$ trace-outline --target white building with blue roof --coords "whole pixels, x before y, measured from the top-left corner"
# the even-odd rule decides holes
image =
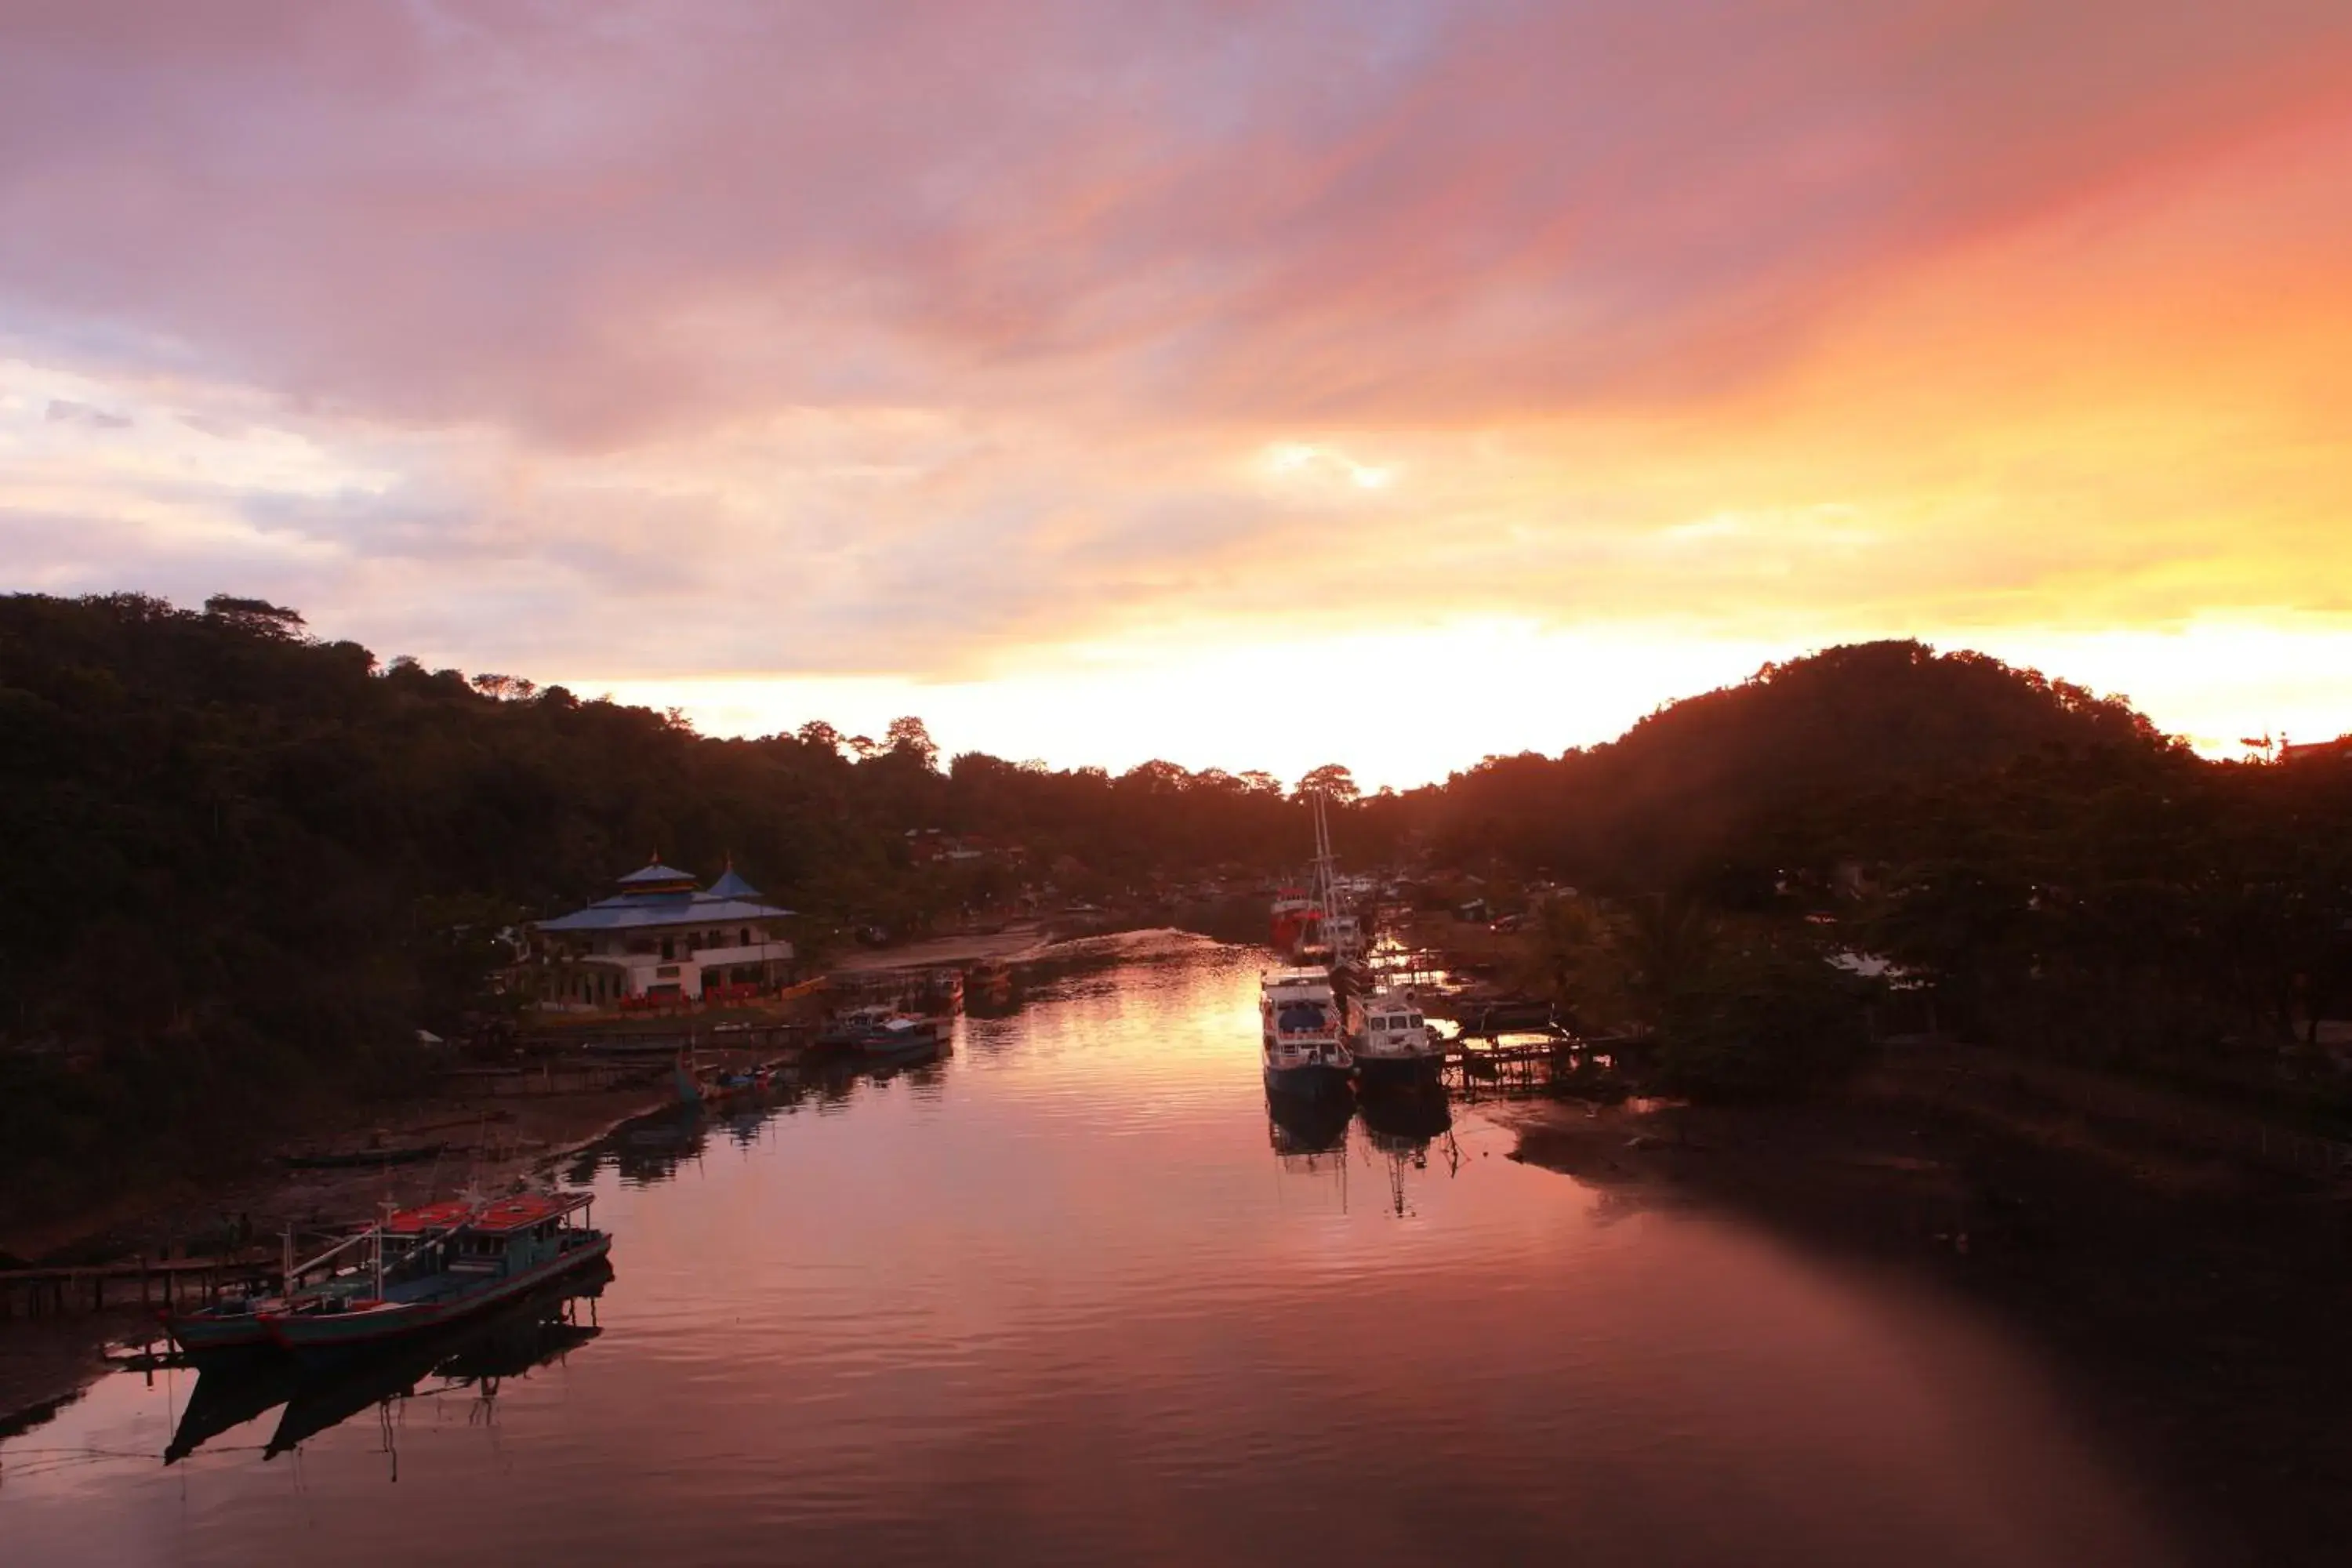
[[[758,890],[730,866],[709,889],[698,888],[693,875],[662,864],[656,856],[648,865],[620,879],[616,894],[567,915],[534,923],[545,963],[542,1001],[559,1006],[594,1007],[751,995],[791,983],[794,952],[782,930],[793,912],[767,903]]]

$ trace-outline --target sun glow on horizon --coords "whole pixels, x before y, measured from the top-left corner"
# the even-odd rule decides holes
[[[878,737],[892,717],[919,715],[947,754],[971,750],[1060,767],[1101,766],[1116,773],[1156,758],[1194,769],[1265,770],[1289,783],[1323,763],[1344,763],[1366,789],[1435,783],[1492,753],[1561,751],[1607,742],[1663,704],[1743,680],[1763,667],[1862,636],[1810,642],[1710,638],[1669,626],[1548,628],[1527,619],[1488,618],[1419,629],[1275,642],[1093,648],[968,681],[928,682],[887,676],[786,678],[738,675],[666,680],[566,679],[575,690],[683,712],[708,734],[771,734],[821,719],[847,733]],[[2269,734],[2316,740],[2352,730],[2352,621],[2305,617],[2283,624],[2202,621],[2169,630],[2095,631],[1991,629],[1923,637],[1944,652],[1969,647],[2136,704],[2161,728],[2211,756],[2238,756],[2242,737]]]

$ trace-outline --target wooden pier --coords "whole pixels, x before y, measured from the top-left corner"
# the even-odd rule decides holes
[[[224,1258],[137,1260],[103,1265],[48,1267],[0,1270],[0,1320],[104,1310],[110,1305],[154,1309],[186,1302],[211,1302],[226,1294],[265,1291],[277,1286],[280,1260],[257,1252]]]
[[[1534,1089],[1549,1087],[1558,1074],[1574,1068],[1581,1058],[1577,1042],[1570,1037],[1559,1036],[1531,1042],[1501,1043],[1490,1037],[1482,1039],[1465,1036],[1451,1042],[1443,1058],[1443,1073],[1450,1086],[1465,1089]]]
[[[1556,1026],[1542,1031],[1507,1029],[1496,1034],[1465,1029],[1447,1043],[1442,1073],[1448,1085],[1474,1097],[1479,1093],[1563,1093],[1578,1097],[1620,1095],[1628,1089],[1628,1057],[1638,1061],[1647,1048],[1643,1042],[1621,1035],[1583,1037]]]

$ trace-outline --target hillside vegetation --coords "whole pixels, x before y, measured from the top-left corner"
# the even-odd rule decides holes
[[[485,980],[509,955],[499,931],[604,895],[614,877],[656,853],[709,877],[729,858],[778,901],[806,913],[809,937],[856,921],[904,931],[1049,878],[1065,897],[1102,896],[1162,866],[1275,865],[1308,841],[1305,812],[1273,781],[1149,765],[1115,779],[1097,770],[1055,773],[972,754],[942,768],[919,720],[903,720],[878,743],[813,723],[797,733],[745,741],[703,738],[676,717],[506,678],[379,662],[356,644],[312,640],[296,613],[254,601],[215,599],[202,612],[129,594],[70,601],[26,595],[0,603],[0,1184],[15,1194],[105,1187],[131,1166],[179,1170],[293,1124],[318,1104],[402,1082],[417,1027],[446,1033],[493,1003]],[[914,864],[909,829],[982,834],[1025,852],[953,870]]]
[[[1497,757],[1451,779],[1429,805],[1438,858],[1524,876],[1536,868],[1599,896],[1600,919],[1559,917],[1539,928],[1540,964],[1568,1002],[1721,1047],[1731,1080],[1755,1081],[1754,1042],[1775,1029],[1725,1021],[1721,993],[1744,991],[1753,1016],[1807,1020],[1787,1035],[1790,1059],[1808,1058],[1824,1012],[1754,976],[1820,973],[1785,962],[1791,948],[1874,954],[1899,966],[1867,999],[1916,1027],[2184,1079],[2341,1123],[2344,1073],[2318,1048],[2321,1021],[2352,1016],[2352,768],[2328,757],[2284,765],[2207,762],[2159,732],[2126,704],[1979,656],[1894,642],[1839,647],[1659,710],[1616,742],[1558,757]]]
[[[1297,864],[1309,840],[1304,805],[1273,778],[1148,763],[1118,776],[965,754],[943,761],[913,717],[875,742],[813,723],[760,740],[704,738],[677,717],[495,675],[434,670],[310,637],[294,611],[224,597],[197,611],[124,595],[0,598],[0,1184],[20,1203],[58,1200],[248,1148],[320,1106],[402,1083],[419,1026],[444,1033],[488,1006],[501,929],[591,900],[652,851],[708,876],[729,858],[823,942],[856,925],[908,933],[1034,887],[1056,899],[1101,898],[1222,870],[1252,878]],[[1833,649],[1661,710],[1612,742],[1560,755],[1493,758],[1433,787],[1358,798],[1342,768],[1326,768],[1343,859],[1477,876],[1490,889],[1565,881],[1587,896],[1538,926],[1542,970],[1570,1004],[1676,1033],[1748,1084],[1774,1077],[1755,1041],[1785,1037],[1791,1060],[1819,1061],[1832,999],[1788,991],[1821,951],[1862,947],[1907,965],[1941,1026],[2070,1054],[2235,1064],[2312,1039],[2311,1020],[2343,1005],[2352,769],[2211,764],[2168,741],[2127,706],[1979,656],[1888,642]],[[991,852],[950,867],[911,854],[910,832],[969,835]]]

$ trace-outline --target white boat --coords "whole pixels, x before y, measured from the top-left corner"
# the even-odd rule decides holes
[[[1316,968],[1270,971],[1261,978],[1262,1059],[1266,1088],[1272,1092],[1294,1095],[1328,1093],[1344,1089],[1352,1070],[1352,1058],[1344,1039],[1343,1018],[1328,973]]]
[[[1348,1005],[1349,1035],[1358,1072],[1368,1086],[1380,1082],[1399,1083],[1433,1081],[1439,1076],[1445,1044],[1430,1026],[1410,992],[1385,988],[1366,995],[1351,997]]]
[[[1318,929],[1319,945],[1328,952],[1330,963],[1335,966],[1352,965],[1361,961],[1365,944],[1361,923],[1354,914],[1336,910],[1322,916]]]
[[[937,1049],[947,1031],[937,1021],[897,1013],[870,1026],[862,1035],[857,1047],[869,1058],[894,1058]]]

